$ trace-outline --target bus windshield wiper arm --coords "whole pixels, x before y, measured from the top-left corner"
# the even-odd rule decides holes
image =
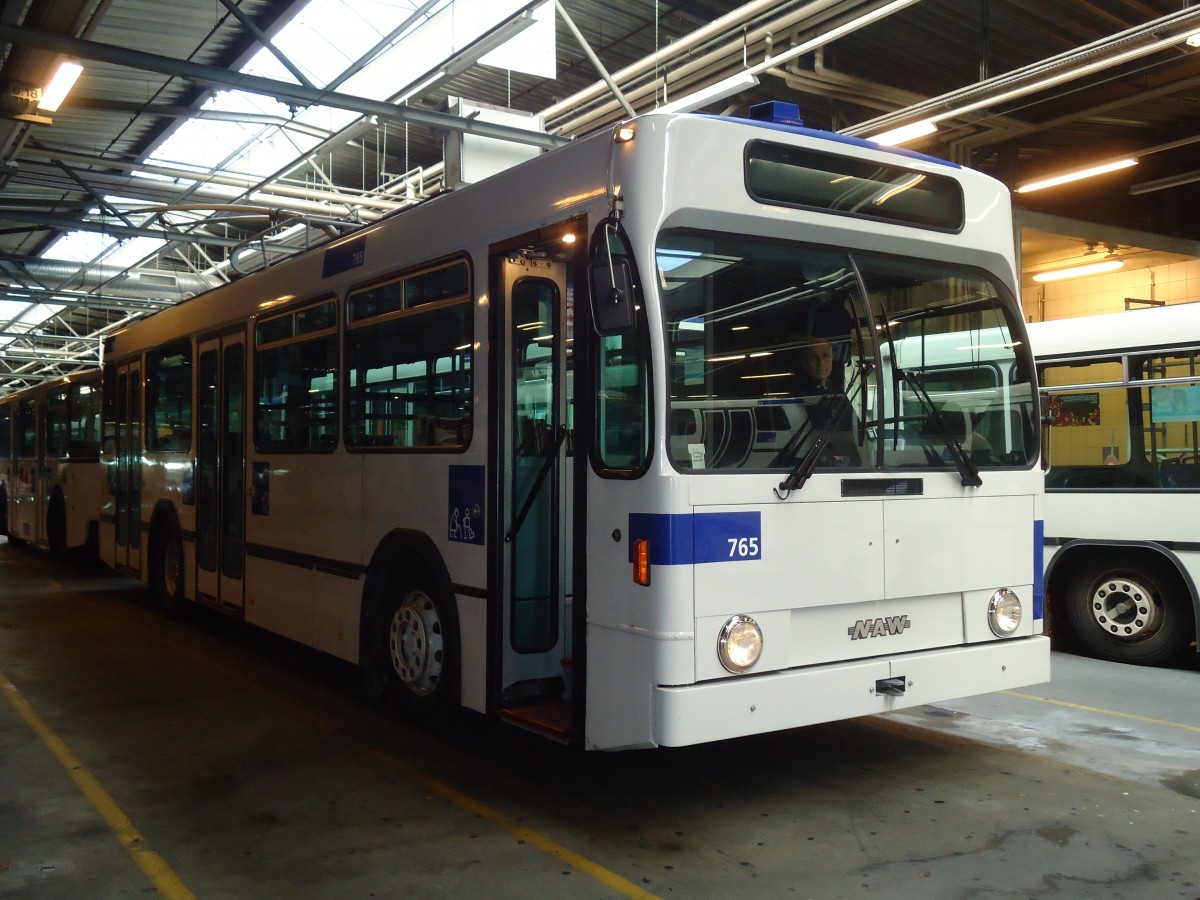
[[[960,475],[962,485],[978,487],[983,484],[977,468],[967,455],[960,443],[956,440],[927,391],[919,374],[915,372],[897,369],[897,376],[911,386],[923,406],[927,411],[930,419],[942,438]]]
[[[832,400],[834,408],[825,425],[820,428],[813,443],[787,476],[775,489],[777,496],[783,496],[802,487],[810,477],[820,455],[831,439],[835,424],[849,404],[846,394],[840,394]],[[830,405],[827,395],[815,409],[819,410]]]
[[[811,475],[818,459],[832,437],[832,433],[847,409],[851,407],[855,383],[871,367],[867,364],[860,364],[859,368],[854,374],[845,392],[834,395],[826,394],[815,408],[814,412],[832,408],[825,423],[819,430],[813,443],[787,476],[775,489],[776,496],[782,497],[794,490],[801,488]],[[811,415],[806,425],[812,422]]]

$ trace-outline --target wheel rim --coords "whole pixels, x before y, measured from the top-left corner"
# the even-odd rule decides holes
[[[422,696],[432,693],[436,688],[441,677],[443,656],[443,631],[436,607],[431,598],[421,591],[413,591],[403,600],[391,619],[388,634],[389,653],[394,671],[402,683],[411,691]]]
[[[179,551],[179,546],[174,537],[168,537],[164,543],[162,567],[163,591],[168,598],[177,596],[182,580],[182,562]]]
[[[1095,585],[1089,599],[1088,609],[1094,623],[1104,632],[1125,641],[1132,642],[1146,640],[1157,634],[1163,623],[1163,609],[1145,583],[1137,579],[1123,576],[1102,578]]]

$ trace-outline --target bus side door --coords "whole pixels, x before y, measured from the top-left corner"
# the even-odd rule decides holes
[[[142,383],[140,362],[122,364],[117,370],[117,393],[115,406],[116,444],[117,461],[115,503],[115,554],[112,563],[115,568],[140,572],[142,520],[141,516],[142,452]]]
[[[16,408],[15,439],[15,475],[13,488],[11,533],[20,540],[33,541],[39,538],[40,509],[39,494],[43,476],[43,456],[40,450],[41,436],[39,405],[37,397],[30,396],[20,400]]]
[[[573,408],[568,303],[569,263],[544,254],[509,252],[492,255],[492,280],[503,295],[493,309],[500,326],[492,331],[503,350],[493,367],[503,416],[496,423],[499,458],[500,520],[490,531],[502,545],[495,588],[500,596],[497,624],[501,627],[499,705],[518,719],[538,704],[566,709],[570,686],[569,671],[571,652],[570,535],[572,506],[571,413]],[[544,721],[532,719],[527,723],[545,731],[559,730]]]
[[[244,610],[244,584],[246,492],[246,374],[244,333],[237,333],[199,342],[196,476],[195,480],[197,600],[229,610]]]

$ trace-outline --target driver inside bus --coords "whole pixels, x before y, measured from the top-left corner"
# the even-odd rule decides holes
[[[800,348],[801,394],[824,394],[835,388],[830,382],[834,366],[833,349],[829,341],[823,338],[808,338],[803,341]]]
[[[802,336],[797,341],[795,394],[804,405],[804,410],[814,428],[819,430],[828,429],[834,432],[830,446],[822,456],[822,465],[844,466],[853,464],[858,455],[853,435],[853,412],[845,397],[844,367],[839,360],[835,343],[844,347],[845,341],[817,336]]]
[[[844,391],[841,365],[835,365],[835,353],[831,342],[823,337],[805,337],[798,340],[798,375],[796,383],[796,395],[804,399],[806,411],[816,427],[824,427],[842,404],[840,397]],[[838,418],[840,427],[844,427],[848,421],[844,408]]]

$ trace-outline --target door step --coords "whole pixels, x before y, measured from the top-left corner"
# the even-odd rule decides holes
[[[573,732],[573,719],[570,700],[563,699],[536,703],[503,709],[499,712],[503,719],[514,725],[564,743],[569,742]]]

